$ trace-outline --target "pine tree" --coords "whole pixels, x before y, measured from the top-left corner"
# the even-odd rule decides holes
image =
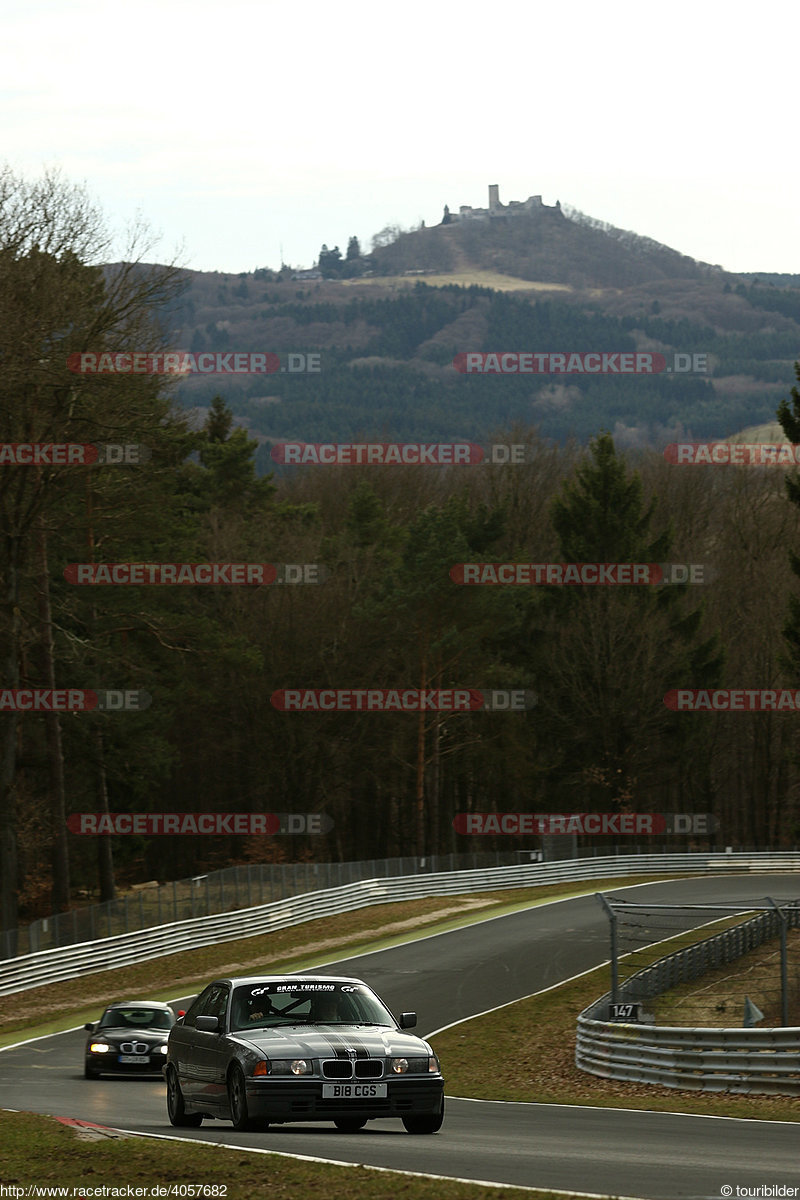
[[[666,804],[691,780],[695,794],[703,791],[703,756],[694,756],[695,775],[685,770],[687,752],[701,728],[694,717],[680,718],[666,710],[662,698],[674,687],[705,687],[716,681],[722,662],[714,637],[701,638],[702,606],[689,607],[687,585],[641,586],[579,585],[546,588],[531,612],[540,709],[537,718],[540,747],[546,762],[546,792],[558,808],[578,807],[624,810],[642,802],[648,811],[658,791]],[[662,563],[668,558],[673,538],[669,527],[654,535],[655,498],[645,507],[641,477],[636,472],[629,476],[609,434],[602,434],[590,446],[590,457],[581,463],[552,505],[552,520],[559,538],[561,559],[569,563]]]

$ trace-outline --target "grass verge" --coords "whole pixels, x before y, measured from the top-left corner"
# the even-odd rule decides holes
[[[686,1027],[742,1027],[746,996],[765,1014],[758,1027],[768,1028],[780,1026],[782,1013],[781,996],[780,937],[775,937],[729,964],[706,972],[697,979],[683,983],[655,998],[648,1006],[653,1012],[656,1024]],[[792,929],[787,932],[787,1025],[800,1027],[800,930]]]
[[[50,1118],[0,1110],[0,1139],[3,1149],[0,1176],[9,1196],[8,1186],[75,1188],[75,1199],[84,1195],[83,1188],[119,1188],[123,1196],[127,1187],[146,1189],[138,1194],[152,1196],[155,1186],[207,1185],[177,1195],[235,1200],[251,1200],[255,1196],[304,1198],[317,1195],[334,1198],[346,1196],[348,1200],[491,1200],[566,1200],[568,1193],[464,1184],[441,1178],[427,1178],[357,1166],[340,1166],[300,1160],[271,1153],[267,1164],[262,1155],[200,1142],[183,1143],[131,1137],[107,1138],[87,1141],[74,1130]],[[35,1165],[30,1161],[35,1146]]]

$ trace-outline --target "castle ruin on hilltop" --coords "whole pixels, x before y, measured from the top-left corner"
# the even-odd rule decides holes
[[[446,204],[441,224],[459,223],[464,221],[506,218],[541,211],[561,212],[560,200],[552,207],[543,204],[541,195],[531,196],[525,201],[511,201],[507,204],[501,204],[499,197],[499,185],[494,184],[488,186],[489,198],[489,208],[475,208],[464,205],[460,206],[458,213],[451,213]]]

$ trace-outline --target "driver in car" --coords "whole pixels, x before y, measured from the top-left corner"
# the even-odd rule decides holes
[[[341,1023],[349,1019],[344,1011],[342,1001],[335,992],[320,994],[314,997],[311,1019],[316,1023]]]
[[[266,1016],[272,1015],[275,1011],[268,996],[256,996],[250,995],[239,1000],[237,1025],[241,1027],[257,1021],[263,1021]]]

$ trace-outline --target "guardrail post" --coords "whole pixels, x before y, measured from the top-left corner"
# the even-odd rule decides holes
[[[765,897],[773,906],[780,920],[780,946],[781,968],[781,1026],[788,1027],[788,1000],[787,955],[787,917],[770,896]]]
[[[618,1001],[618,961],[617,938],[617,919],[616,915],[602,893],[595,893],[597,898],[604,909],[609,919],[610,927],[611,986],[611,1003],[615,1005]]]

